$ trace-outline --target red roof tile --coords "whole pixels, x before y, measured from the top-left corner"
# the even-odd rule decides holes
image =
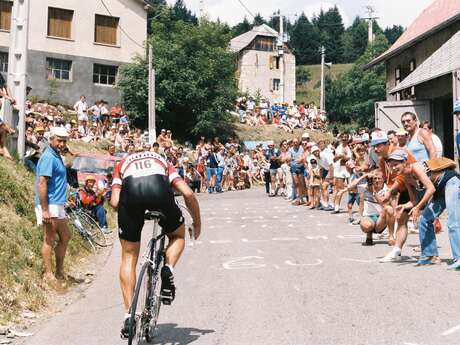
[[[370,63],[372,65],[384,60],[389,56],[401,49],[403,47],[408,45],[415,40],[431,30],[460,15],[460,0],[434,0],[432,4],[423,11],[392,46],[385,52]]]

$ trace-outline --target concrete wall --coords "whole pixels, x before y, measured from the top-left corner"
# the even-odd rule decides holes
[[[272,103],[281,101],[281,91],[272,91],[271,79],[280,79],[281,75],[281,70],[276,68],[270,69],[270,57],[277,55],[277,52],[271,52],[252,50],[245,50],[240,53],[238,64],[238,84],[240,92],[248,92],[253,96],[259,89],[263,96],[270,100]],[[291,54],[284,54],[285,78],[285,101],[291,105],[296,98],[295,65],[295,56]]]
[[[93,58],[56,54],[32,50],[29,53],[29,72],[28,85],[32,87],[31,96],[35,96],[39,98],[58,102],[63,104],[72,105],[79,99],[80,95],[84,94],[87,98],[88,104],[93,104],[96,100],[103,99],[111,104],[120,102],[120,92],[114,86],[95,84],[93,82],[93,64],[95,63],[119,66],[120,62],[95,59]],[[72,60],[72,76],[71,81],[62,81],[58,80],[51,82],[47,77],[46,62],[46,58],[56,58],[68,60]],[[50,96],[53,90],[55,94]]]
[[[396,94],[392,95],[388,92],[396,86],[395,71],[397,67],[401,68],[401,82],[410,72],[410,61],[415,59],[417,68],[419,66],[457,32],[460,30],[460,21],[417,43],[412,47],[405,50],[398,55],[387,60],[386,63],[386,82],[387,100],[392,101],[396,100]],[[423,99],[417,95],[416,95],[416,99]]]

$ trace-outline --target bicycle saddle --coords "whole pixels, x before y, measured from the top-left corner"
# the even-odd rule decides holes
[[[162,212],[156,211],[152,211],[146,210],[145,212],[144,219],[147,220],[151,220],[158,219],[159,221],[163,221],[167,218],[165,216]]]

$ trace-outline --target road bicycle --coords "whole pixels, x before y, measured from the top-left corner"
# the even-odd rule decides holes
[[[141,344],[144,340],[148,342],[152,341],[160,310],[162,296],[160,295],[161,289],[161,279],[160,275],[165,259],[165,248],[166,234],[158,231],[160,221],[164,220],[164,216],[161,212],[153,211],[146,211],[144,219],[154,221],[152,237],[149,242],[146,250],[143,255],[143,258],[135,289],[134,295],[130,309],[130,326],[128,341],[128,345],[137,344]]]
[[[104,247],[109,245],[104,233],[97,222],[89,212],[82,207],[79,197],[78,192],[75,192],[70,194],[70,202],[66,205],[65,210],[67,218],[71,227],[78,232],[83,239],[90,244],[91,249],[95,252],[96,246]]]

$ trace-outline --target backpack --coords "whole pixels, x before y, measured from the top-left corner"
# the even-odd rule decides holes
[[[424,162],[423,161],[423,165],[425,168],[426,172],[440,172],[446,170],[452,170],[456,168],[456,163],[452,160],[448,158],[444,157],[437,157]]]

